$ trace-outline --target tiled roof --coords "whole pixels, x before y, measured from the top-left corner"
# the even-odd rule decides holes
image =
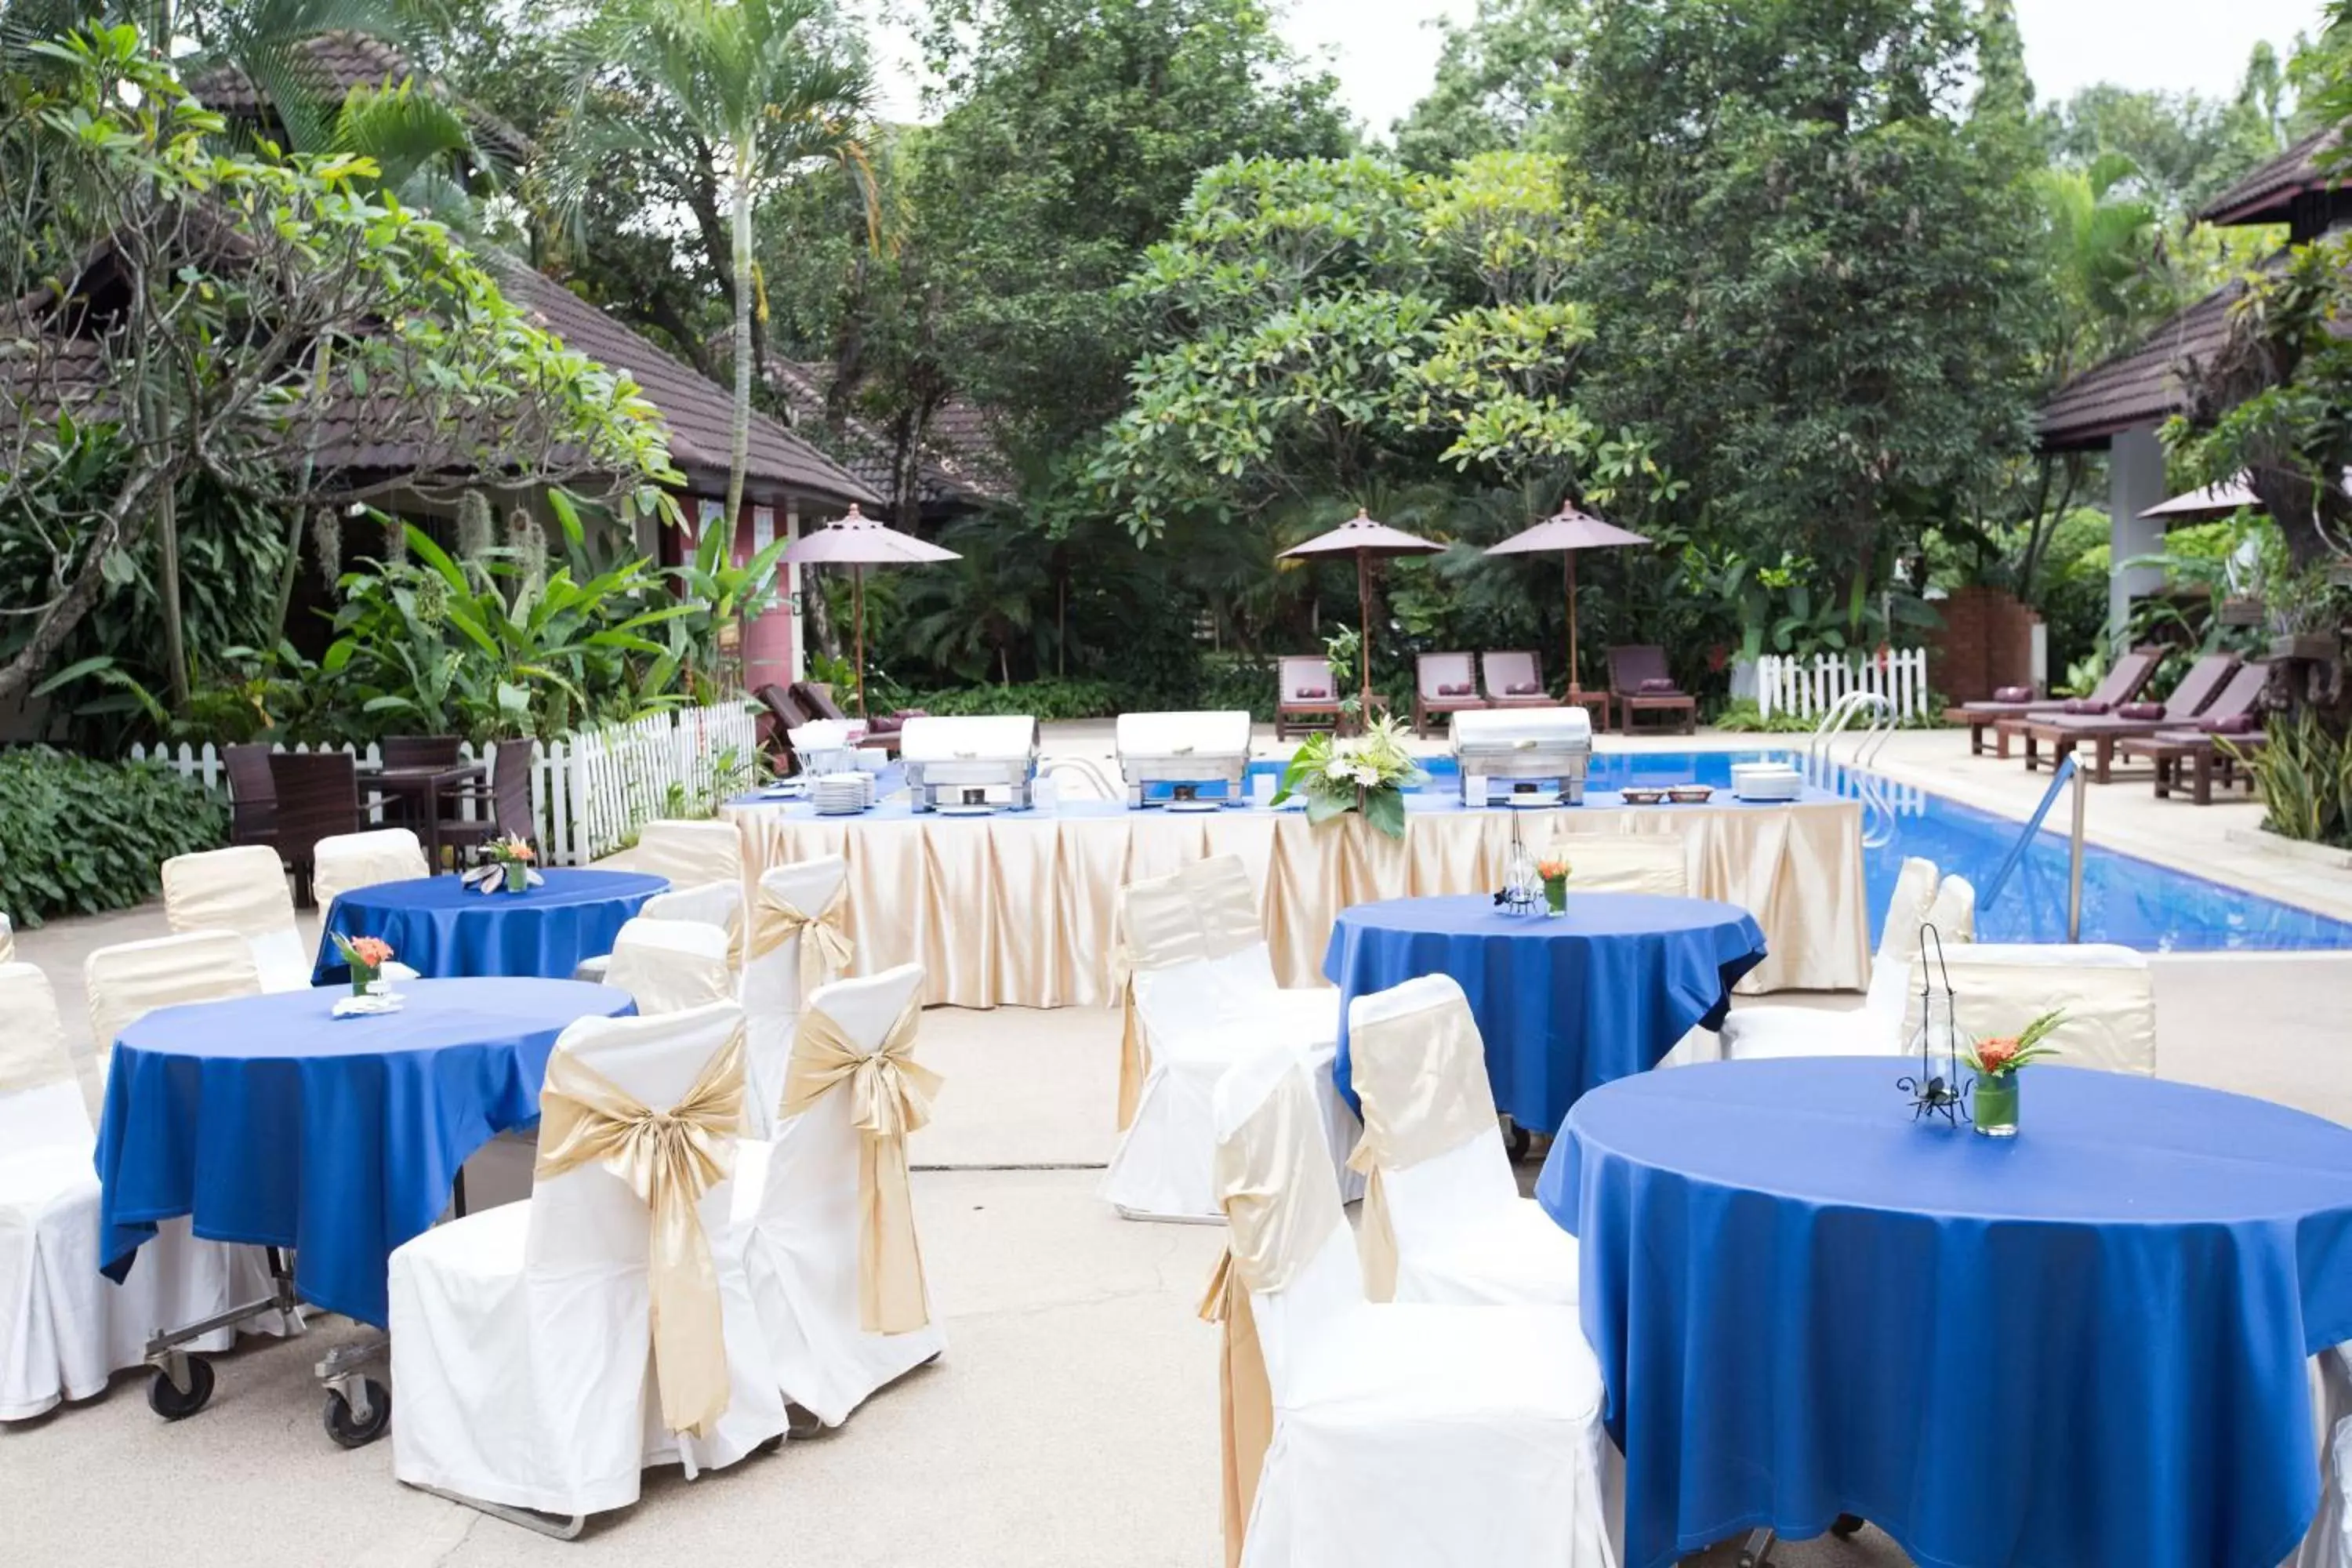
[[[2305,192],[2326,189],[2345,183],[2340,175],[2322,172],[2318,160],[2338,143],[2337,132],[2330,127],[2306,136],[2273,159],[2255,168],[2212,199],[2196,215],[2200,220],[2224,226],[2289,221],[2294,197]]]
[[[380,88],[417,75],[400,49],[368,34],[338,30],[322,33],[299,44],[297,67],[312,93],[322,100],[339,103],[356,87]],[[258,120],[269,108],[258,88],[235,66],[224,66],[190,79],[188,89],[204,105],[226,116]],[[458,102],[479,143],[511,162],[521,162],[531,153],[531,142],[520,132],[474,104]]]
[[[935,412],[923,443],[919,473],[920,505],[967,506],[1009,497],[1013,491],[984,412],[952,398]],[[770,382],[789,405],[796,428],[824,431],[834,452],[846,468],[894,504],[893,445],[887,435],[870,421],[854,414],[828,420],[825,405],[834,371],[828,364],[776,358],[771,359]]]
[[[2184,363],[2208,359],[2226,340],[2231,307],[2244,290],[2235,281],[2210,294],[2171,319],[2136,347],[2070,379],[2037,415],[2037,436],[2042,447],[2059,450],[2105,446],[2110,437],[2123,430],[2160,422],[2178,410],[2183,399],[2179,372]]]
[[[660,410],[668,427],[671,459],[693,479],[698,491],[721,494],[729,467],[733,402],[730,393],[563,287],[516,261],[498,265],[499,280],[508,298],[571,346],[611,368],[629,372]],[[748,474],[753,491],[764,487],[870,507],[881,504],[879,492],[779,423],[754,410],[751,416]]]

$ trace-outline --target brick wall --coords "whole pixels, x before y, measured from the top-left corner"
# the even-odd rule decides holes
[[[1973,585],[1958,590],[1939,604],[1944,624],[1928,640],[1930,687],[1955,703],[1988,700],[1999,687],[2031,683],[2032,635],[2041,617],[2005,591]]]

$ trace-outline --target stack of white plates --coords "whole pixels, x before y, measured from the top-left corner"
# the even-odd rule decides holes
[[[1801,796],[1803,784],[1802,776],[1794,769],[1781,763],[1735,763],[1732,770],[1735,796],[1747,801],[1794,801]]]
[[[853,771],[823,773],[816,776],[810,786],[810,796],[820,815],[846,815],[860,812],[873,803],[873,783],[871,775]]]

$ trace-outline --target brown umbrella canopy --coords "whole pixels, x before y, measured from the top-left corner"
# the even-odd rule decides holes
[[[1576,557],[1580,551],[1653,542],[1647,538],[1581,511],[1570,503],[1564,503],[1559,513],[1486,550],[1488,555],[1503,555],[1557,552],[1562,553],[1568,622],[1568,695],[1571,700],[1581,695],[1579,673],[1576,597]]]
[[[1360,604],[1360,719],[1369,722],[1370,694],[1369,667],[1370,650],[1369,563],[1372,558],[1441,552],[1444,546],[1370,519],[1367,510],[1360,509],[1356,517],[1335,529],[1281,552],[1282,558],[1310,558],[1318,556],[1353,554],[1356,558]]]
[[[959,559],[958,553],[865,517],[854,502],[845,516],[802,538],[788,549],[783,559],[794,564],[846,564],[852,568],[856,647],[856,696],[860,718],[867,717],[864,687],[862,570],[866,565],[916,564]]]

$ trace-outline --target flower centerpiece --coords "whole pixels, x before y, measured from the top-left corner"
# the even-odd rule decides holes
[[[2019,1111],[2019,1068],[2059,1053],[2048,1037],[2064,1022],[2063,1009],[2053,1009],[2034,1018],[2016,1036],[1979,1038],[1965,1052],[1965,1059],[1974,1074],[1971,1116],[1977,1132],[1992,1137],[2011,1137],[2017,1133]]]
[[[1541,879],[1549,915],[1557,916],[1565,914],[1568,881],[1572,870],[1570,861],[1556,852],[1537,863],[1537,873]]]
[[[349,969],[352,995],[367,995],[381,976],[383,969],[394,957],[394,951],[388,942],[373,936],[348,937],[341,933],[332,933],[332,942]]]
[[[1403,791],[1424,779],[1405,744],[1405,728],[1391,716],[1373,721],[1360,736],[1342,739],[1328,734],[1312,735],[1294,754],[1272,803],[1278,805],[1297,793],[1305,796],[1307,820],[1318,825],[1351,811],[1360,814],[1371,826],[1391,838],[1402,839],[1406,832]]]
[[[526,890],[536,853],[528,841],[517,835],[509,834],[488,843],[486,850],[490,859],[503,873],[505,891],[520,893]]]

